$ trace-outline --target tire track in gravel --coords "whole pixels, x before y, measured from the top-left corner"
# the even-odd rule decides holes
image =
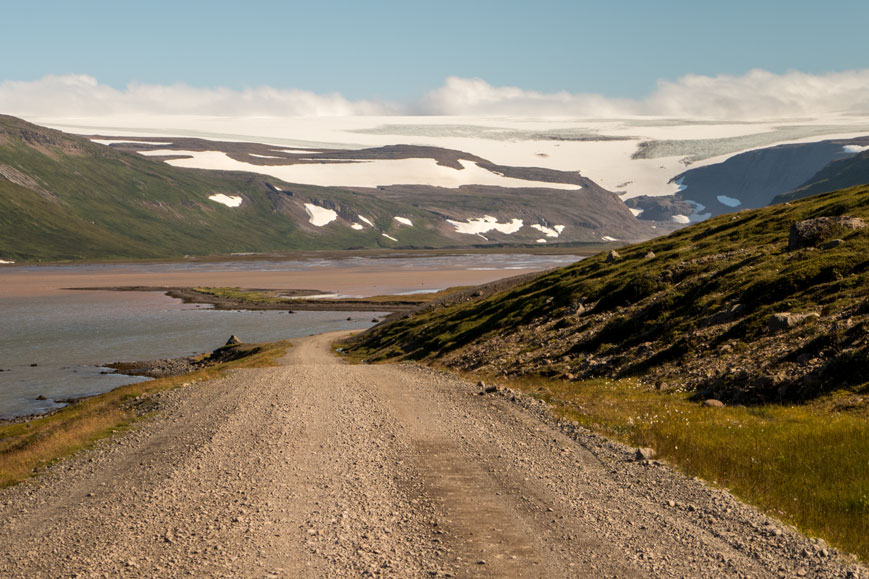
[[[813,542],[720,491],[681,476],[658,462],[632,462],[630,449],[550,418],[540,403],[508,391],[481,397],[473,385],[416,365],[345,365],[328,350],[333,334],[297,340],[279,367],[236,371],[219,380],[192,385],[159,395],[161,411],[128,433],[106,440],[30,481],[0,492],[0,577],[172,577],[180,575],[223,577],[633,577],[698,577],[859,576],[866,571],[817,541]]]

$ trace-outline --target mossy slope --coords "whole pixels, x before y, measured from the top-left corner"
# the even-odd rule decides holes
[[[732,402],[755,403],[776,400],[806,400],[843,387],[864,396],[869,389],[869,228],[837,232],[844,243],[828,248],[816,247],[787,251],[789,230],[794,223],[813,217],[849,215],[869,221],[869,186],[862,186],[781,205],[717,217],[664,237],[619,249],[621,257],[609,263],[604,253],[488,297],[466,303],[431,307],[419,314],[371,329],[353,344],[354,353],[372,359],[433,359],[456,368],[506,375],[534,374],[573,380],[602,376],[638,376],[661,389],[685,389]],[[780,313],[819,314],[789,328],[771,329],[770,316]]]

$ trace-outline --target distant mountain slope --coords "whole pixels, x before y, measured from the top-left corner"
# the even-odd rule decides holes
[[[738,154],[722,162],[687,170],[673,178],[683,189],[673,196],[633,198],[626,201],[629,207],[643,211],[639,218],[658,220],[676,215],[686,216],[692,222],[739,210],[763,207],[775,202],[777,196],[786,194],[815,179],[815,175],[830,165],[853,158],[856,150],[869,144],[869,136],[850,139],[839,139],[814,142],[782,145],[754,150]],[[827,186],[814,187],[813,192],[826,192],[869,182],[851,178],[840,180]],[[690,212],[685,213],[686,205],[690,207]]]
[[[638,375],[661,389],[684,389],[728,401],[747,403],[775,400],[800,400],[845,387],[869,395],[869,227],[860,227],[860,220],[839,221],[809,221],[801,226],[806,247],[788,249],[793,224],[818,217],[852,216],[869,221],[869,185],[766,208],[718,217],[658,239],[619,249],[620,256],[601,254],[490,295],[484,288],[433,306],[419,313],[377,326],[359,338],[351,348],[371,361],[392,358],[433,359],[456,368],[508,375],[536,374],[571,379]]]
[[[476,187],[452,189],[418,186],[405,191],[289,184],[270,176],[251,173],[176,168],[158,160],[31,124],[13,117],[0,116],[0,261],[148,258],[309,249],[337,249],[383,247],[440,247],[491,243],[600,242],[605,238],[642,239],[656,234],[651,225],[637,221],[617,197],[578,175],[573,177],[582,188],[527,188]],[[560,172],[520,169],[537,181],[554,182]],[[441,157],[443,164],[457,163],[456,152],[424,151]],[[420,154],[405,150],[383,151],[379,154],[396,155]],[[504,174],[517,169],[502,166]]]
[[[799,187],[790,192],[778,195],[773,199],[773,203],[791,201],[813,195],[863,184],[869,184],[869,150],[849,157],[831,162]]]

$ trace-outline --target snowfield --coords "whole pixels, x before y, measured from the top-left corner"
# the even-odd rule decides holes
[[[739,200],[725,195],[719,195],[715,198],[722,204],[729,207],[734,208],[739,206],[743,203]]]
[[[243,199],[239,196],[228,196],[224,194],[220,193],[209,196],[209,200],[219,203],[232,208],[239,207],[242,203]]]
[[[552,238],[558,238],[565,228],[565,225],[556,225],[551,228],[538,224],[533,224],[529,226],[537,230],[542,233],[547,237]]]
[[[173,144],[172,142],[156,142],[148,141],[126,140],[104,139],[89,139],[95,143],[105,145],[107,146],[113,144],[129,144],[138,145],[140,144],[158,146],[169,146]]]
[[[165,161],[172,166],[216,170],[245,171],[265,174],[288,182],[324,186],[343,186],[372,187],[406,184],[423,184],[451,188],[456,188],[465,185],[486,185],[517,188],[550,188],[568,190],[580,190],[580,185],[552,183],[510,178],[481,168],[477,163],[461,160],[462,170],[438,165],[434,159],[360,160],[355,162],[289,165],[257,165],[236,160],[221,151],[197,151],[157,149],[139,152],[147,156],[161,156],[186,157]]]
[[[848,153],[854,153],[854,154],[863,152],[869,150],[869,146],[849,145],[843,146],[843,152]]]
[[[523,226],[523,220],[514,218],[510,221],[505,223],[499,223],[496,217],[486,215],[480,218],[471,218],[464,222],[447,219],[446,222],[453,226],[458,233],[480,235],[494,230],[506,234],[512,234],[520,230]]]
[[[395,242],[397,242],[399,241],[395,238],[385,233],[382,233],[382,236],[387,238]]]
[[[336,220],[337,218],[337,214],[334,210],[318,206],[311,203],[305,203],[304,205],[309,218],[309,223],[318,227],[322,227]]]
[[[156,115],[145,119],[132,115],[89,117],[34,117],[27,120],[82,135],[114,134],[170,140],[180,135],[224,141],[253,141],[268,144],[273,150],[315,156],[319,149],[358,149],[400,144],[439,147],[463,151],[502,165],[576,171],[626,199],[640,195],[658,196],[676,193],[680,187],[671,180],[685,170],[724,161],[741,152],[783,144],[856,137],[869,134],[869,115],[829,114],[823,117],[794,120],[761,119],[751,122],[640,117],[616,119],[405,116],[299,117],[225,117],[182,115]],[[431,159],[387,160],[328,167],[313,165],[263,167],[227,160],[225,154],[193,153],[190,158],[171,162],[176,165],[205,168],[244,170],[265,173],[292,182],[329,186],[344,185],[369,186],[412,183],[451,187],[467,184],[553,187],[544,183],[537,184],[504,178],[468,162],[461,171],[439,166]],[[844,152],[859,153],[858,146],[848,146]],[[163,131],[142,127],[169,127]]]
[[[367,218],[361,215],[357,215],[358,218],[363,222],[368,225],[372,227],[374,227],[374,225],[372,221],[371,221]]]
[[[411,220],[405,217],[397,216],[396,215],[393,219],[399,223],[406,226],[413,226],[413,224]]]

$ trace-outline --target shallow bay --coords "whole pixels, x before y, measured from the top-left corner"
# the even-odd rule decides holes
[[[59,407],[53,400],[101,393],[141,378],[103,373],[105,363],[177,357],[210,351],[222,345],[234,333],[247,342],[271,341],[347,329],[362,329],[372,325],[376,312],[217,311],[179,301],[157,292],[73,291],[62,288],[74,287],[140,285],[235,286],[250,288],[314,289],[344,295],[364,296],[437,290],[456,285],[473,285],[576,261],[574,255],[524,255],[520,254],[411,256],[402,254],[386,257],[358,257],[334,259],[240,260],[221,262],[177,262],[137,264],[97,264],[13,267],[0,269],[0,319],[3,327],[0,344],[0,419],[42,412]]]

